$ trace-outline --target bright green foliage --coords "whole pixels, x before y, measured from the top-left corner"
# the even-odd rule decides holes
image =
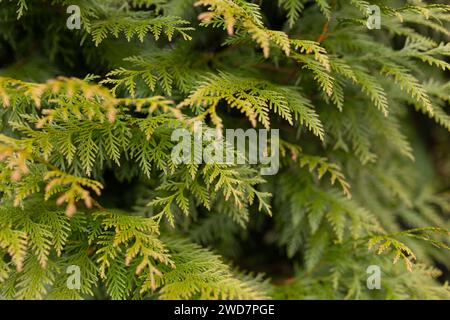
[[[20,299],[449,299],[448,275],[442,272],[450,269],[449,237],[450,189],[449,145],[450,137],[449,29],[450,7],[438,1],[283,0],[275,1],[217,0],[69,0],[0,0],[0,299]],[[274,176],[261,177],[258,165],[178,163],[171,156],[176,144],[170,137],[176,128],[195,132],[195,121],[222,132],[228,129],[280,129],[280,171]],[[366,268],[374,264],[382,269],[382,290],[368,290]],[[66,7],[77,4],[81,10],[81,30],[66,29]],[[381,6],[381,30],[366,29],[367,7],[374,4]],[[80,287],[77,291],[67,286],[69,266],[80,267]]]

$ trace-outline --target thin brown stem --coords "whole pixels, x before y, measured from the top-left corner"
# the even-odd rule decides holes
[[[320,35],[317,39],[316,42],[321,43],[328,37],[329,28],[331,21],[332,17],[332,13],[331,12],[330,16],[325,23],[322,29],[322,31]],[[333,11],[335,8],[337,4],[337,0],[333,0],[332,3],[331,7],[331,11]]]

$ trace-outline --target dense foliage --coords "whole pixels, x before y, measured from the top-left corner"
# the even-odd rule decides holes
[[[0,297],[4,299],[394,299],[450,299],[450,292],[445,273],[450,267],[449,237],[450,189],[450,126],[449,37],[450,7],[442,1],[281,0],[0,0]],[[175,129],[193,130],[196,120],[216,130],[257,128],[280,129],[281,168],[275,176],[261,176],[259,166],[211,163],[178,163],[170,156],[175,145],[170,136]],[[382,270],[381,290],[366,288],[367,266],[378,265]],[[367,29],[368,6],[376,4],[381,10],[381,29]],[[81,29],[69,30],[66,24],[70,4],[81,8]],[[75,291],[67,286],[68,266],[80,266],[82,287]]]

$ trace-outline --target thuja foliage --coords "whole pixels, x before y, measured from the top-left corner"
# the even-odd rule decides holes
[[[450,299],[450,288],[441,272],[450,269],[448,218],[450,211],[449,131],[450,127],[449,37],[450,7],[442,1],[238,0],[0,0],[0,298],[5,299],[415,299]],[[280,129],[281,168],[277,175],[262,177],[258,166],[211,163],[179,164],[170,157],[175,144],[170,135],[176,129],[194,130],[196,120],[215,129],[242,128]],[[69,30],[66,25],[68,5],[81,7],[81,29]],[[366,28],[368,6],[377,4],[381,10],[381,30]],[[380,266],[382,289],[367,289],[367,266]],[[67,287],[68,267],[79,266],[81,288]]]

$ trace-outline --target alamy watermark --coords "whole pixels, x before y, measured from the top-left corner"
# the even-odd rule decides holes
[[[263,166],[260,172],[263,175],[274,175],[278,173],[279,167],[279,129],[268,130],[262,129],[258,130],[254,129],[249,129],[245,131],[242,129],[226,129],[224,138],[222,131],[209,128],[203,129],[202,122],[195,122],[193,132],[183,128],[174,130],[171,137],[171,141],[178,142],[171,152],[172,160],[175,164],[204,163],[229,164],[259,164]]]
[[[80,290],[81,286],[81,274],[80,267],[76,265],[71,265],[67,268],[66,273],[70,275],[68,276],[66,284],[68,289],[73,290]]]
[[[376,29],[381,29],[381,11],[379,6],[375,5],[368,5],[367,8],[367,23],[366,21],[367,28],[371,30]],[[71,5],[67,7],[66,13],[70,15],[67,20],[66,25],[69,30],[81,29],[81,8],[77,5]]]
[[[377,29],[381,29],[381,11],[379,6],[375,5],[369,5],[367,8],[367,14],[368,16],[366,25],[369,30]]]
[[[366,273],[369,274],[366,284],[368,289],[371,290],[377,289],[377,290],[381,289],[381,270],[380,266],[376,265],[371,265],[366,269]]]
[[[69,30],[73,30],[77,29],[77,30],[81,29],[81,10],[79,6],[75,5],[71,5],[67,8],[66,13],[71,15],[67,19],[66,25]]]

